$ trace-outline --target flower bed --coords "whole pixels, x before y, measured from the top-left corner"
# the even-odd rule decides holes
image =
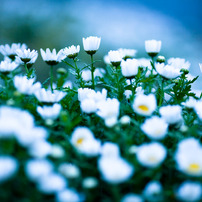
[[[0,64],[0,74],[2,81],[0,92],[0,197],[1,201],[57,201],[61,202],[92,201],[120,201],[124,202],[155,201],[202,201],[202,106],[201,94],[194,93],[191,88],[192,83],[199,77],[191,78],[189,73],[190,63],[180,58],[173,58],[167,59],[163,56],[158,56],[161,49],[161,41],[151,40],[145,42],[145,48],[150,58],[135,58],[137,50],[125,49],[111,50],[104,58],[106,66],[102,68],[96,68],[96,53],[100,47],[101,38],[91,36],[83,39],[83,45],[91,64],[84,65],[79,59],[80,46],[72,46],[62,49],[57,53],[55,49],[40,50],[42,58],[50,67],[50,77],[43,83],[37,82],[34,65],[38,55],[38,51],[27,49],[26,44],[1,45],[0,52],[6,57]],[[66,68],[57,68],[57,76],[52,73],[57,63],[66,63]],[[69,73],[73,75],[74,83],[68,80]]]

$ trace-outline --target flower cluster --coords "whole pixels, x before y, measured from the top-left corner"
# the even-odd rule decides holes
[[[202,130],[202,93],[192,90],[192,84],[197,79],[188,73],[192,65],[183,58],[170,58],[160,55],[162,42],[154,40],[145,41],[145,49],[149,58],[136,58],[137,50],[123,48],[109,51],[104,58],[105,65],[97,67],[95,58],[101,42],[101,37],[91,36],[83,39],[83,49],[89,59],[89,64],[85,64],[79,59],[80,45],[65,47],[60,50],[40,49],[41,57],[45,63],[50,66],[50,77],[44,82],[37,81],[34,64],[38,58],[38,50],[29,50],[25,44],[0,45],[0,52],[5,58],[0,64],[0,76],[1,80],[0,93],[0,171],[1,201],[56,201],[60,202],[89,201],[120,201],[124,202],[141,201],[202,201],[202,144],[201,140]],[[67,66],[58,68],[55,76],[53,70],[60,62]],[[70,79],[68,73],[72,74]]]

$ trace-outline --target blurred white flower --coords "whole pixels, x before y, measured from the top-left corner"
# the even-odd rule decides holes
[[[104,157],[118,157],[120,156],[120,152],[118,144],[110,142],[105,142],[101,148],[101,155]]]
[[[132,193],[128,193],[130,194],[126,194],[121,200],[121,202],[144,202],[143,198],[139,195]]]
[[[134,169],[132,165],[130,164],[124,159],[120,157],[108,157],[102,156],[98,161],[98,167],[101,173],[104,180],[110,183],[115,184],[121,183],[126,181],[133,175],[134,171]]]
[[[94,177],[87,177],[83,179],[82,184],[83,188],[90,189],[95,188],[98,184],[98,180]]]
[[[138,50],[132,49],[126,49],[120,48],[117,50],[121,53],[122,57],[122,58],[127,59],[128,58],[132,58],[136,55],[137,51]]]
[[[91,81],[92,79],[91,71],[89,70],[83,70],[82,73],[82,77],[84,81]],[[94,78],[99,77],[101,77],[102,78],[106,72],[105,71],[103,68],[96,68],[94,72]]]
[[[152,57],[156,56],[160,51],[161,49],[161,41],[153,40],[146,40],[145,43],[145,49],[149,56],[150,55]]]
[[[178,169],[186,174],[193,176],[202,176],[202,157],[201,159],[202,153],[202,147],[199,143],[195,138],[189,138],[182,140],[178,145],[177,152],[176,150],[175,158],[177,165],[177,167]]]
[[[70,189],[65,189],[59,192],[57,192],[56,199],[57,202],[82,202],[84,201],[84,197],[75,191],[76,190]]]
[[[49,161],[45,159],[30,159],[32,160],[28,160],[26,164],[25,169],[26,174],[30,180],[35,181],[39,181],[42,177],[47,175],[51,173],[53,170],[53,164]]]
[[[103,59],[104,59],[104,63],[108,65],[110,64],[110,60],[108,55],[105,55]]]
[[[126,97],[126,99],[130,99],[130,98],[132,95],[132,91],[130,90],[126,90],[125,89],[124,94]]]
[[[56,193],[65,189],[67,184],[66,181],[64,177],[56,173],[49,173],[48,175],[42,176],[39,180],[37,184],[38,189],[42,192],[44,193],[51,194]]]
[[[187,108],[194,108],[197,103],[197,100],[192,97],[189,97],[189,99],[182,103],[181,104]]]
[[[182,183],[178,189],[176,193],[176,197],[180,200],[187,202],[193,202],[202,200],[202,184],[198,182],[186,181]]]
[[[79,168],[75,165],[70,163],[64,163],[60,164],[58,169],[60,173],[66,177],[71,179],[76,178],[80,176],[80,172]]]
[[[8,73],[11,72],[16,69],[19,65],[16,63],[15,62],[1,61],[0,66],[0,72],[4,73]]]
[[[106,89],[102,89],[102,90],[100,93],[99,91],[97,92],[91,89],[85,88],[79,88],[78,91],[78,99],[80,102],[80,106],[82,111],[86,113],[92,113],[97,111],[97,107],[98,103],[104,100],[106,100],[107,92],[107,90]]]
[[[200,120],[202,120],[202,100],[198,101],[194,107],[194,109],[196,113]]]
[[[32,144],[29,146],[28,151],[31,156],[37,158],[44,158],[48,156],[49,155],[50,155],[52,149],[52,145],[47,141],[42,139],[37,141],[36,141]]]
[[[78,151],[79,152],[89,157],[93,156],[97,156],[100,152],[101,144],[100,140],[95,139],[93,133],[86,127],[77,127],[73,132],[71,138],[71,143]]]
[[[61,109],[61,105],[56,103],[52,106],[45,106],[41,107],[39,106],[37,107],[37,111],[44,120],[50,119],[53,120],[57,119],[60,113]]]
[[[99,116],[105,120],[105,122],[106,126],[111,127],[116,124],[118,116],[119,116],[119,110],[120,104],[118,100],[114,98],[112,99],[108,98],[105,100],[103,100],[98,103],[97,106],[98,111],[95,113]]]
[[[32,52],[30,49],[26,49],[22,50],[23,49],[17,49],[16,52],[17,56],[20,58],[23,63],[27,63],[29,62],[34,58],[35,61],[38,56],[38,52],[36,50],[32,50]]]
[[[73,46],[66,47],[63,49],[63,53],[69,58],[73,58],[77,57],[78,54],[80,50],[80,46],[78,44],[77,46],[71,45]]]
[[[162,76],[168,79],[173,79],[180,76],[183,73],[179,71],[181,70],[180,69],[176,69],[174,66],[167,64],[169,65],[165,65],[164,63],[156,63],[155,67],[157,72]]]
[[[8,138],[13,136],[18,136],[19,132],[21,132],[22,128],[25,132],[26,131],[34,127],[34,119],[32,115],[27,111],[12,107],[5,106],[1,106],[0,109],[0,138]]]
[[[0,159],[0,184],[10,178],[17,172],[18,168],[18,163],[16,159],[14,157],[10,156],[2,156],[1,154]]]
[[[136,95],[143,94],[144,94],[144,89],[140,86],[138,86],[135,91]]]
[[[52,53],[48,47],[45,52],[43,49],[40,49],[41,55],[43,60],[49,65],[52,65],[50,66],[56,65],[62,61],[66,57],[63,52],[63,49],[62,49],[57,53],[56,54],[56,49],[54,49],[53,48]]]
[[[135,76],[136,74],[137,76],[138,70],[139,65],[138,60],[134,59],[127,59],[126,61],[124,60],[121,61],[121,67],[122,75],[127,78],[131,78]]]
[[[58,91],[60,90],[55,90],[52,92],[51,90],[47,90],[43,88],[40,89],[34,92],[34,94],[38,100],[38,101],[46,103],[51,103],[60,102],[67,94],[66,92]]]
[[[118,50],[116,51],[111,50],[108,52],[108,56],[110,63],[114,66],[119,66],[122,60],[123,56]]]
[[[155,140],[159,140],[164,138],[166,136],[168,129],[168,125],[165,121],[165,120],[156,116],[155,116],[151,117],[152,118],[146,120],[141,126],[142,131],[150,138]]]
[[[97,103],[92,99],[87,99],[83,100],[80,104],[80,107],[82,111],[83,112],[88,113],[92,113],[96,112],[97,108]]]
[[[83,45],[84,49],[87,53],[91,55],[95,54],[95,53],[99,48],[101,40],[101,38],[99,37],[93,36],[89,36],[91,37],[83,38]]]
[[[158,166],[163,162],[166,157],[167,152],[165,147],[162,144],[155,142],[151,143],[146,143],[139,146],[136,155],[137,155],[137,159],[141,165],[152,168],[154,168]]]
[[[153,113],[157,106],[156,99],[154,95],[154,94],[145,95],[143,94],[138,94],[135,98],[132,106],[134,111],[140,115],[145,116],[149,116]]]
[[[47,130],[46,129],[42,127],[38,127],[26,128],[26,131],[24,126],[23,127],[22,125],[17,133],[16,138],[19,144],[24,147],[29,147],[36,142],[40,141],[41,140],[45,140],[48,136]]]
[[[63,88],[68,88],[72,89],[72,85],[73,86],[71,81],[67,81],[63,84]]]
[[[163,119],[165,119],[166,122],[170,124],[175,124],[181,122],[183,120],[182,115],[181,116],[182,111],[181,107],[178,105],[166,105],[168,106],[164,106],[159,109],[159,112]]]
[[[148,183],[145,187],[143,193],[144,197],[149,201],[154,201],[152,202],[160,201],[158,202],[163,201],[162,195],[163,189],[161,184],[159,183],[161,182],[156,181],[152,181]]]
[[[51,148],[50,155],[51,157],[56,158],[60,158],[64,157],[65,153],[64,149],[62,148],[63,147],[58,144],[53,144]]]
[[[187,69],[188,70],[189,69],[191,64],[190,63],[189,61],[185,61],[185,59],[181,58],[172,58],[168,59],[167,63],[170,65],[175,67],[175,69],[179,69],[179,70],[183,69]]]
[[[23,94],[31,95],[35,93],[35,91],[39,90],[41,87],[41,83],[39,82],[34,83],[35,79],[36,78],[32,78],[28,79],[27,76],[15,76],[13,81],[14,83],[14,85],[18,92],[22,93]]]
[[[122,125],[126,125],[130,124],[131,118],[127,115],[125,115],[121,117],[120,120],[119,120]]]
[[[26,44],[22,44],[18,43],[17,45],[17,43],[13,43],[10,47],[8,44],[4,45],[1,45],[0,47],[0,51],[3,55],[8,57],[12,60],[14,60],[16,55],[16,50],[20,49],[23,50],[27,48]]]

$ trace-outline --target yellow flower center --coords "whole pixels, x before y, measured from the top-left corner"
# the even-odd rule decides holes
[[[145,105],[139,105],[138,108],[143,111],[146,112],[150,111],[149,110],[149,108]]]
[[[84,139],[85,138],[79,138],[76,142],[77,145],[81,145],[83,143]]]
[[[200,169],[200,165],[196,163],[193,163],[189,165],[188,170],[190,172],[195,173],[199,171]]]
[[[151,156],[148,158],[149,162],[155,163],[157,161],[156,157],[152,156]]]

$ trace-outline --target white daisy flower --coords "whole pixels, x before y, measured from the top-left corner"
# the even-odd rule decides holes
[[[89,70],[83,70],[82,73],[82,77],[84,81],[91,81],[92,79],[91,71]],[[102,68],[96,68],[94,72],[94,78],[98,77],[103,78],[104,74],[106,73],[104,69]]]
[[[73,58],[74,60],[75,56],[76,58],[80,50],[80,46],[78,44],[77,46],[71,45],[73,46],[65,47],[63,50],[63,54],[64,54],[69,58]]]
[[[84,49],[87,53],[91,55],[95,54],[97,50],[98,50],[100,45],[101,39],[100,37],[93,36],[89,36],[91,37],[83,38],[83,45]]]
[[[10,178],[17,172],[18,168],[18,163],[16,159],[14,157],[10,156],[2,156],[1,154],[0,159],[0,184]]]
[[[149,56],[150,55],[152,57],[156,56],[160,51],[161,49],[161,41],[153,40],[146,40],[145,43],[145,49]]]
[[[176,196],[179,200],[187,202],[193,202],[197,201],[195,202],[202,200],[202,184],[198,182],[186,181],[182,183],[178,189],[176,193]]]
[[[135,98],[132,106],[134,111],[140,115],[145,116],[150,116],[155,110],[157,106],[157,102],[155,96],[152,94],[146,95],[142,94],[138,94]]]
[[[159,140],[164,138],[166,135],[168,131],[168,125],[165,121],[165,120],[156,116],[155,116],[151,117],[152,118],[146,120],[141,126],[142,131],[150,138],[155,140]]]
[[[65,178],[63,176],[53,172],[51,173],[49,173],[49,174],[42,177],[40,179],[37,184],[37,188],[42,192],[44,193],[51,194],[58,193],[60,191],[64,190],[66,188],[67,184]]]
[[[34,94],[38,100],[39,101],[45,103],[52,103],[59,102],[68,94],[66,93],[61,91],[55,90],[54,89],[53,94],[51,90],[47,90],[43,88],[40,89],[34,92]]]
[[[131,118],[127,115],[125,115],[121,117],[119,121],[122,125],[126,125],[130,124]]]
[[[121,200],[121,202],[144,202],[143,198],[139,195],[132,193],[128,193],[130,194],[126,194]]]
[[[202,100],[199,101],[195,104],[194,109],[200,120],[202,120]]]
[[[50,66],[56,65],[62,61],[66,57],[63,52],[63,49],[62,49],[57,53],[56,54],[56,49],[54,49],[53,48],[52,53],[48,47],[45,52],[43,49],[40,49],[41,55],[43,60],[49,65],[52,65]]]
[[[187,108],[194,108],[197,103],[197,100],[192,97],[189,97],[189,99],[182,103],[181,104]]]
[[[110,127],[114,126],[117,122],[117,119],[119,115],[119,110],[120,104],[118,100],[114,98],[112,99],[108,98],[105,100],[100,101],[97,105],[97,110],[96,114],[105,120],[105,125],[109,127]]]
[[[118,50],[113,50],[115,51],[111,50],[108,52],[108,56],[110,63],[114,66],[119,66],[121,63],[123,56]]]
[[[170,124],[175,124],[181,122],[183,119],[181,113],[182,115],[182,110],[180,106],[178,105],[166,105],[168,106],[164,106],[159,109],[159,112],[163,119],[165,119],[166,122]]]
[[[45,106],[41,107],[39,106],[37,107],[37,111],[44,120],[50,119],[53,120],[57,119],[60,113],[61,109],[61,105],[56,103],[57,104],[55,104],[52,106]]]
[[[27,76],[15,76],[13,81],[14,83],[14,85],[18,92],[22,93],[23,94],[31,95],[35,93],[35,91],[39,90],[41,87],[41,83],[39,82],[34,83],[35,79],[36,78],[32,78],[28,79]]]
[[[32,115],[27,111],[16,108],[5,106],[1,106],[0,109],[0,138],[9,138],[13,136],[18,136],[22,129],[25,131],[34,128],[34,120],[33,115]]]
[[[131,58],[135,57],[135,56],[137,52],[137,50],[133,49],[127,49],[119,48],[118,50],[121,54],[124,59]]]
[[[177,69],[173,66],[168,64],[168,65],[163,64],[165,63],[156,63],[155,67],[157,72],[163,77],[167,78],[168,79],[174,79],[178,77],[183,73],[179,71],[181,70],[179,69]]]
[[[120,157],[101,157],[98,161],[98,167],[101,173],[104,180],[110,183],[114,184],[118,184],[126,181],[133,175],[134,171],[134,169],[132,165],[130,164],[124,159]]]
[[[89,157],[98,155],[100,153],[101,143],[99,140],[95,139],[93,134],[88,128],[84,127],[77,127],[73,132],[70,140],[72,145],[81,153]]]
[[[185,61],[185,59],[181,58],[171,58],[169,59],[168,59],[167,63],[172,66],[173,66],[177,69],[181,70],[182,69],[187,69],[188,70],[189,69],[191,64],[190,63],[189,61]]]
[[[186,174],[193,176],[202,176],[202,157],[201,159],[202,153],[202,147],[196,139],[192,138],[188,138],[181,141],[178,145],[177,152],[176,150],[175,158],[177,165],[177,167],[178,169]]]
[[[98,187],[98,180],[94,177],[87,177],[83,179],[82,183],[82,187],[87,189],[91,189],[96,187],[97,185]]]
[[[132,95],[132,91],[130,90],[126,90],[125,89],[124,94],[126,98],[126,99],[130,99],[130,98]]]
[[[30,180],[35,181],[39,181],[42,177],[47,175],[51,173],[53,170],[53,164],[49,161],[45,159],[30,159],[32,160],[28,160],[26,164],[25,169],[26,174]]]
[[[17,52],[16,53],[19,58],[20,58],[23,63],[27,63],[34,59],[35,61],[38,56],[38,52],[36,50],[32,50],[32,51],[29,49],[25,49],[23,50],[19,49],[15,51]]]
[[[102,157],[118,157],[120,156],[120,152],[119,147],[116,143],[109,142],[105,142],[102,147],[101,149],[101,153]]]
[[[64,189],[64,190],[57,192],[56,197],[56,201],[59,202],[83,202],[84,200],[84,199],[83,195],[80,194],[75,191],[76,190],[70,189]]]
[[[58,169],[61,174],[70,179],[76,178],[80,176],[80,172],[79,168],[75,165],[70,163],[63,163],[59,165]]]
[[[137,76],[138,70],[139,65],[138,60],[134,59],[127,59],[126,61],[124,60],[121,61],[121,67],[122,75],[127,78],[133,78],[136,74]]]
[[[163,162],[166,157],[167,152],[165,148],[162,144],[154,142],[154,143],[143,144],[140,146],[138,148],[136,155],[137,155],[137,159],[141,165],[152,168],[154,168],[158,166]]]
[[[144,198],[145,198],[149,201],[154,201],[152,202],[159,201],[163,201],[162,194],[163,190],[162,186],[159,181],[150,181],[145,187],[143,192]]]
[[[13,43],[10,47],[7,43],[5,46],[3,45],[0,46],[0,51],[3,55],[8,57],[12,60],[15,60],[15,56],[17,55],[16,52],[16,50],[21,49],[19,50],[23,50],[27,48],[26,44],[22,44],[18,43],[17,45],[17,43]]]
[[[0,72],[7,74],[11,72],[16,69],[16,68],[20,65],[14,62],[2,61],[1,60],[0,67]]]

